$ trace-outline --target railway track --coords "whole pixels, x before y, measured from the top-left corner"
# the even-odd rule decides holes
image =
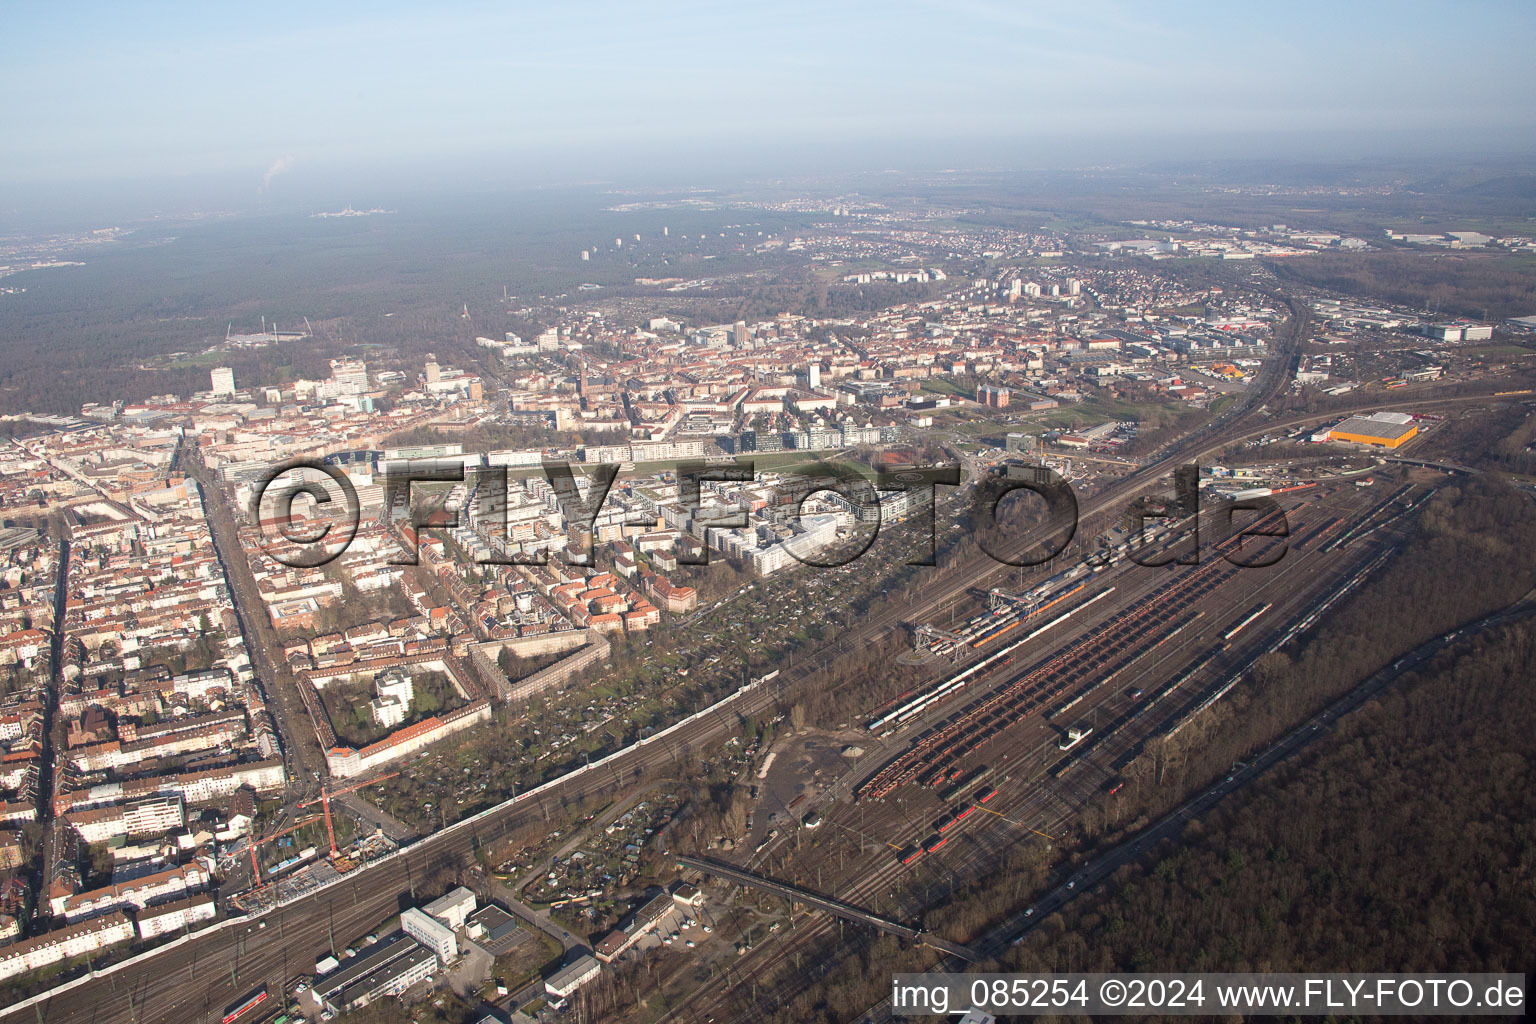
[[[990,812],[1004,819],[997,828],[965,832],[949,844],[938,872],[955,877],[974,877],[994,868],[1003,854],[1035,825],[1051,833],[1073,820],[1087,801],[1099,795],[1096,779],[1081,771],[1067,783],[1051,779],[1045,767],[1024,792],[1016,792],[1010,806],[1000,802]],[[908,919],[919,918],[933,888],[943,883],[913,879],[885,848],[857,862],[848,876],[856,880],[842,891],[843,897],[868,902],[873,894],[883,894],[890,902],[886,908]],[[832,932],[832,924],[812,918],[776,940],[773,950],[753,954],[753,961],[731,970],[733,988],[752,983],[765,986],[774,981],[778,969],[792,959],[803,958]],[[1276,599],[1272,622],[1279,622],[1289,608],[1306,604],[1317,583],[1348,576],[1352,566],[1320,564],[1315,558],[1293,563],[1270,576],[1252,599],[1267,593]],[[740,1000],[702,998],[702,1002],[680,1005],[672,1019],[706,1020],[728,1011],[731,1019],[753,1019],[763,1013],[765,1006],[744,1007]],[[1165,652],[1162,661],[1176,663],[1210,645],[1208,636],[1225,628],[1223,619],[1214,616],[1207,629],[1180,634],[1177,650]],[[1193,700],[1163,703],[1161,714],[1145,719],[1155,733],[1178,719]],[[1117,748],[1123,757],[1136,738],[1123,735],[1119,721],[1104,731],[1113,744],[1102,753],[1112,756]],[[915,824],[911,808],[885,807]],[[761,997],[776,1003],[780,997],[765,991]],[[826,958],[812,958],[811,963],[824,963]],[[1087,755],[1079,760],[1085,765],[1092,760]],[[1155,643],[1138,657],[1158,648]]]
[[[858,790],[859,799],[882,799],[916,777],[928,781],[1014,723],[1032,714],[1076,684],[1103,672],[1115,659],[1172,622],[1212,590],[1232,578],[1239,569],[1219,557],[1212,557],[1165,583],[1145,599],[1084,636],[1042,664],[1037,665],[965,708],[950,722],[922,737]],[[1231,550],[1239,540],[1233,536],[1215,544],[1214,556]],[[1255,525],[1257,529],[1274,523],[1278,516],[1271,514]]]

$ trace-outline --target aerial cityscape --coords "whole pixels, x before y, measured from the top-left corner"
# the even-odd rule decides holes
[[[1271,13],[1058,8],[495,11],[454,4],[438,12],[266,10],[254,37],[233,14],[105,12],[68,53],[58,12],[21,11],[7,83],[14,150],[0,205],[0,1024],[528,1024],[532,1022],[881,1022],[899,1018],[1520,1016],[1536,923],[1536,675],[1536,132],[1527,103],[1535,12],[1518,5],[1340,11],[1339,31],[1381,31],[1382,49],[1353,64]],[[1427,64],[1474,39],[1479,75],[1436,77]],[[119,81],[128,50],[171,65],[163,81]],[[1220,982],[1295,985],[1240,998]]]

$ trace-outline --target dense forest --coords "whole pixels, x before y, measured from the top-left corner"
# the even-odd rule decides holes
[[[1320,253],[1306,259],[1278,260],[1269,262],[1277,277],[1288,283],[1324,288],[1368,299],[1382,300],[1415,309],[1433,308],[1443,316],[1489,317],[1496,322],[1509,317],[1530,315],[1536,308],[1536,261],[1528,256],[1497,256],[1481,254],[1434,254],[1404,251],[1357,254]]]
[[[207,389],[209,365],[233,365],[239,383],[280,383],[295,376],[325,376],[324,358],[370,345],[414,359],[431,351],[445,361],[470,362],[476,334],[526,333],[539,324],[515,315],[518,308],[555,303],[586,283],[600,285],[603,297],[647,293],[635,279],[698,274],[716,279],[787,267],[787,257],[759,253],[741,231],[721,230],[740,217],[724,210],[684,209],[629,211],[606,209],[613,197],[586,188],[566,192],[486,194],[415,200],[388,216],[319,220],[292,214],[135,224],[119,245],[90,252],[81,265],[24,272],[6,280],[26,288],[0,302],[0,410],[76,414],[84,401],[141,400],[153,394]],[[255,332],[264,318],[291,330],[310,322],[319,345],[173,360],[176,353],[196,357],[234,331]],[[803,216],[759,211],[752,224],[754,231],[777,232],[801,227]],[[639,234],[646,242],[618,249],[600,243]]]

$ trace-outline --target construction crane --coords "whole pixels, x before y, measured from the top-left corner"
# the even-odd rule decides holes
[[[343,787],[328,790],[322,787],[321,796],[299,803],[299,809],[320,803],[323,808],[330,848],[330,855],[333,860],[338,855],[330,807],[330,799],[397,776],[399,772],[391,772],[365,780],[349,784]]]
[[[1039,603],[1038,599],[1033,593],[1019,594],[1013,594],[1001,588],[993,588],[988,593],[990,610],[995,614],[999,614],[1011,607],[1015,607],[1019,609],[1023,617],[1027,617],[1035,611]]]
[[[914,648],[919,651],[924,651],[943,656],[947,655],[952,658],[956,656],[965,638],[959,634],[925,624],[917,627],[913,635]]]
[[[310,815],[285,828],[259,838],[251,837],[248,841],[248,848],[251,857],[253,873],[253,887],[258,888],[262,885],[259,863],[256,852],[258,847],[295,831],[311,823],[320,819],[321,815]]]

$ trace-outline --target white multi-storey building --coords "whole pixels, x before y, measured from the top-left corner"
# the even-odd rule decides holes
[[[73,922],[112,911],[132,908],[141,910],[153,903],[179,897],[203,889],[210,881],[209,871],[202,864],[192,863],[115,885],[76,894],[63,894],[51,897],[50,903],[53,914]]]
[[[134,926],[126,914],[119,911],[96,918],[0,949],[0,980],[31,972],[62,961],[79,957],[132,939],[135,933]]]
[[[457,940],[454,932],[445,924],[419,908],[409,908],[401,914],[401,927],[404,932],[432,951],[437,958],[440,966],[445,966],[457,959]]]
[[[341,395],[358,395],[368,390],[368,381],[366,365],[363,361],[347,359],[331,359],[332,377],[336,384],[337,393]]]
[[[209,894],[201,893],[188,898],[146,908],[138,914],[137,924],[141,939],[147,940],[154,937],[179,931],[199,921],[210,920],[216,916],[215,902]]]

